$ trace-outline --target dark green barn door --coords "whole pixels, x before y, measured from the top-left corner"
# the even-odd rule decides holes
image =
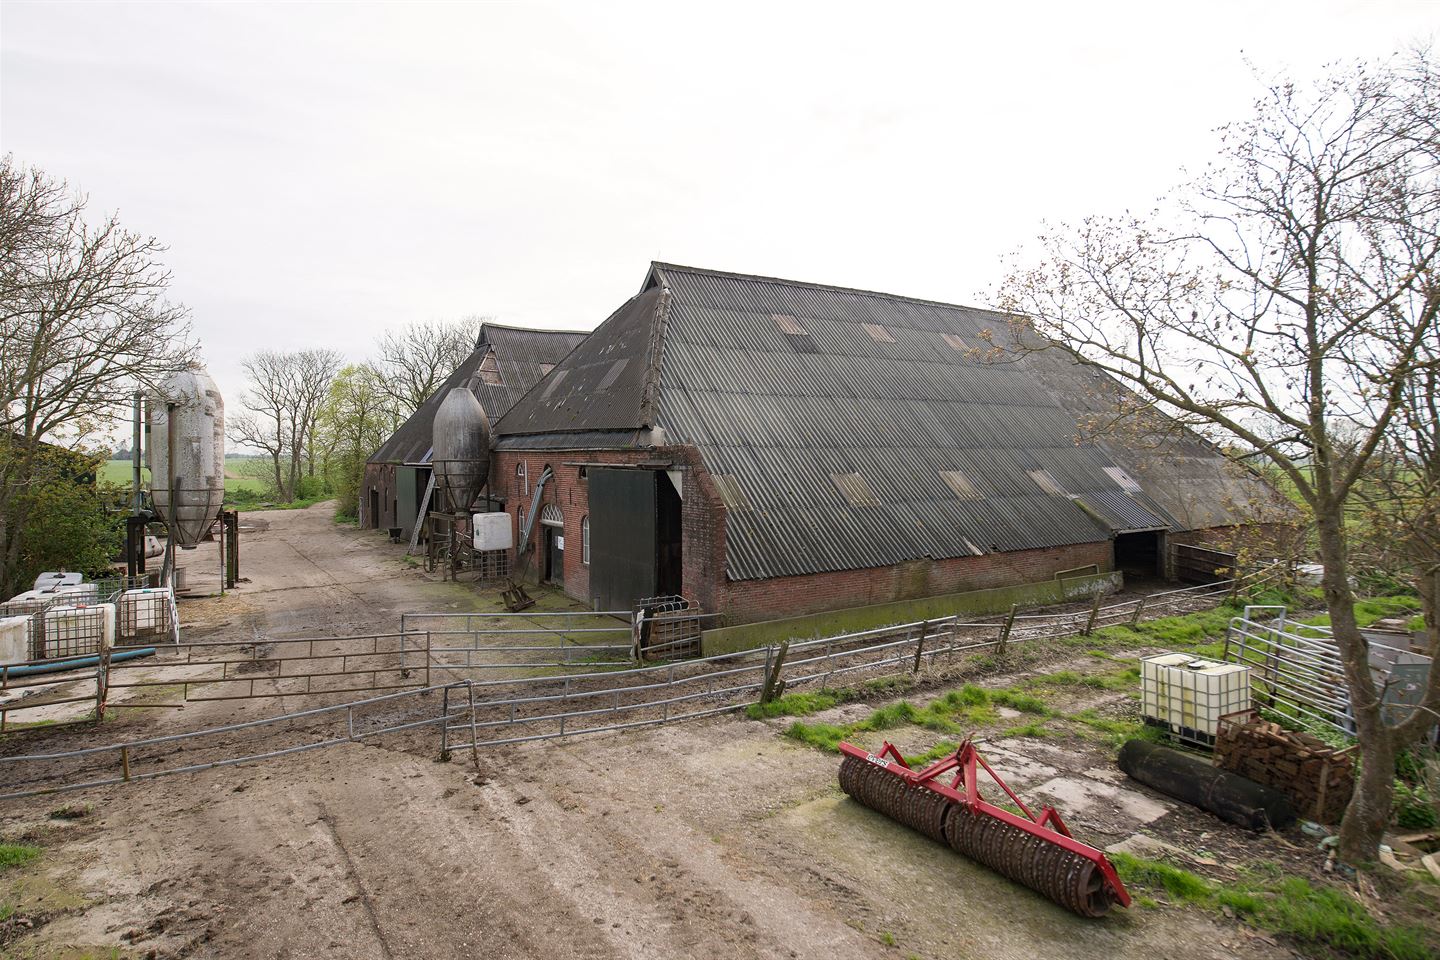
[[[604,610],[629,610],[636,600],[656,595],[656,474],[651,471],[589,468],[588,475],[591,546],[590,577],[592,599]]]

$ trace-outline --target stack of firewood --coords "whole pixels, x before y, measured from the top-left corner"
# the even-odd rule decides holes
[[[1325,824],[1338,823],[1354,789],[1354,765],[1351,748],[1336,750],[1310,734],[1287,730],[1275,723],[1263,720],[1252,712],[1234,717],[1223,718],[1219,726],[1215,750],[1215,762],[1217,766],[1282,792],[1289,797],[1296,814]]]

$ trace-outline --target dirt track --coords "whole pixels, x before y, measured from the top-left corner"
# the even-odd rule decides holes
[[[483,753],[480,777],[464,756],[443,764],[382,743],[345,746],[249,766],[3,806],[0,824],[6,838],[28,837],[46,850],[36,865],[0,876],[0,896],[41,922],[35,930],[9,928],[4,956],[72,956],[118,946],[121,956],[266,957],[509,957],[542,958],[809,957],[1142,958],[1277,957],[1289,954],[1234,928],[1175,911],[1131,910],[1097,923],[1085,921],[843,798],[835,783],[836,758],[780,738],[781,723],[719,720]],[[325,509],[252,515],[243,560],[251,583],[224,599],[188,601],[181,609],[192,636],[390,630],[402,609],[495,609],[468,587],[430,583],[397,561],[398,550],[373,535],[333,526]],[[234,705],[212,704],[124,722],[125,734],[202,726],[235,716]],[[1124,805],[1102,799],[1089,813],[1066,814],[1077,830],[1113,830]],[[1032,765],[1042,779],[1046,763],[1014,756],[1011,769]],[[62,805],[78,809],[75,820],[47,816]]]

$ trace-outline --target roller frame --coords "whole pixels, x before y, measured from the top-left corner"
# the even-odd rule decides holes
[[[922,786],[975,813],[993,817],[1094,863],[1122,907],[1131,906],[1131,898],[1111,863],[1102,851],[1076,840],[1055,808],[1044,806],[1038,818],[981,756],[971,740],[967,739],[956,751],[919,770],[913,769],[894,745],[886,741],[877,754],[845,742],[838,744],[842,753],[880,767],[914,785]],[[977,774],[981,767],[1025,815],[1023,817],[990,803],[981,796]],[[939,778],[953,770],[956,774],[948,784]]]

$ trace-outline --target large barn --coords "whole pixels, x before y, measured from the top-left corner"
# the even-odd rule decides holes
[[[532,329],[483,323],[473,352],[367,462],[360,504],[361,525],[368,528],[397,528],[408,538],[415,524],[430,477],[432,429],[436,412],[449,390],[475,375],[479,382],[475,389],[492,425],[587,336],[583,332]]]
[[[1003,327],[1006,319],[994,312],[892,295],[655,263],[640,290],[562,359],[496,422],[490,492],[511,516],[517,537],[531,520],[529,571],[602,609],[628,609],[637,598],[678,593],[736,623],[1047,579],[1080,568],[1160,573],[1169,545],[1208,540],[1240,524],[1284,516],[1273,490],[1254,476],[1236,471],[1212,446],[1182,431],[1158,449],[1118,441],[1078,442],[1079,423],[1098,407],[1108,380],[1058,351],[979,357],[985,331]],[[400,460],[422,459],[428,439],[416,436]]]

